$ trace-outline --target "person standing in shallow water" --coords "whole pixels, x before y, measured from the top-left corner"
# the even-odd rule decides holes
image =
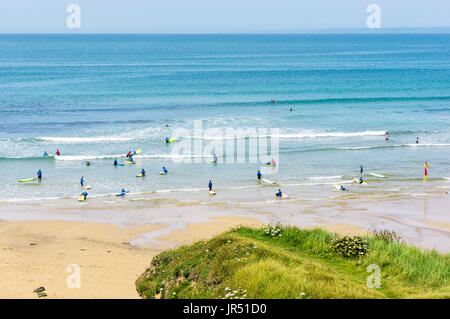
[[[40,182],[42,178],[42,173],[40,168],[37,173],[38,179]]]
[[[212,191],[212,187],[213,185],[211,180],[210,179],[208,186],[210,191]]]
[[[417,137],[416,140],[416,144],[419,144],[419,137]]]

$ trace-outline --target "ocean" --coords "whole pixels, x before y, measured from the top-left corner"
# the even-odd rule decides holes
[[[284,203],[303,205],[337,199],[379,200],[439,195],[450,189],[450,34],[341,34],[259,35],[73,35],[0,35],[0,157],[2,189],[0,193],[0,204],[22,203],[47,204],[63,199],[78,205],[144,200],[152,207],[195,204],[252,205],[274,203],[278,188],[290,196]],[[255,162],[250,159],[251,146],[264,140],[278,151],[276,167],[268,171],[264,164],[272,155],[262,156]],[[246,146],[239,161],[218,146],[240,141]],[[142,148],[142,153],[134,157],[137,164],[113,167],[113,159],[125,163],[125,153]],[[91,187],[87,203],[79,203],[75,200],[84,191],[79,182],[81,175]],[[185,142],[202,146],[200,151],[176,153]],[[261,184],[256,178],[257,169],[266,168],[264,176],[278,185]],[[223,133],[231,129],[250,132],[247,137],[227,138]],[[42,182],[19,183],[20,179],[35,177],[38,169],[43,170]],[[359,177],[360,164],[364,165],[364,175],[367,185],[356,185],[352,180]],[[211,198],[206,190],[210,179],[218,195]],[[424,160],[430,166],[427,184],[423,184]],[[131,191],[124,199],[113,196],[123,188]],[[142,167],[148,172],[146,178],[135,178]],[[200,123],[205,131],[194,133],[194,123]],[[348,192],[336,191],[334,184],[347,186]],[[169,145],[163,142],[166,137],[176,137],[177,141]],[[53,155],[58,148],[62,156],[41,156],[45,151]],[[209,161],[214,151],[218,157],[217,165]],[[169,174],[161,176],[162,165],[168,168]],[[385,178],[374,177],[368,173],[383,174]],[[385,142],[386,131],[391,139]]]

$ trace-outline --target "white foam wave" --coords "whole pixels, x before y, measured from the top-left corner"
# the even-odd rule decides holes
[[[129,141],[135,139],[131,137],[117,136],[98,136],[96,137],[38,137],[38,139],[45,141],[59,143],[85,143],[106,142],[112,142]]]

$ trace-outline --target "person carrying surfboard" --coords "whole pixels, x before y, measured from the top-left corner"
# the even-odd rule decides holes
[[[211,180],[209,180],[209,182],[208,186],[210,191],[212,191],[212,187],[213,185]]]
[[[278,197],[282,197],[282,192],[280,188],[277,193],[275,195]]]
[[[258,170],[257,175],[257,179],[260,180],[261,180],[262,176],[261,172],[259,171],[261,170]]]
[[[80,179],[80,183],[83,188],[84,185],[84,179],[83,175]]]
[[[42,173],[40,168],[37,173],[38,178],[39,182],[42,178]]]

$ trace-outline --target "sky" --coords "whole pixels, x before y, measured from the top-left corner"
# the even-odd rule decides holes
[[[10,0],[0,0],[0,33],[249,33],[292,32],[310,30],[353,28],[367,28],[366,21],[369,14],[365,11],[370,4],[378,4],[381,10],[380,17],[381,28],[440,27],[450,27],[450,0]],[[77,4],[80,8],[80,28],[68,28],[66,21],[69,14],[66,8],[71,4]]]

